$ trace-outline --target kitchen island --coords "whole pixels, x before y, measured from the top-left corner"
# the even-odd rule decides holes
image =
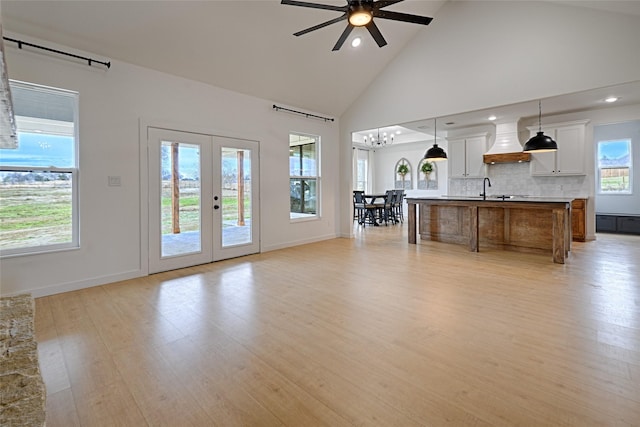
[[[481,247],[486,247],[536,253],[551,253],[553,262],[563,264],[570,250],[571,240],[571,198],[511,197],[489,197],[485,200],[481,197],[449,196],[435,197],[407,198],[408,208],[408,241],[412,244],[417,244],[417,233],[422,240],[427,240],[468,245],[470,251],[478,252]]]

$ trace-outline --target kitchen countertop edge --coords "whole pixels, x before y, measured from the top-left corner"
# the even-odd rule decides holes
[[[520,197],[516,197],[503,199],[495,196],[484,199],[480,197],[470,196],[448,196],[426,197],[407,197],[406,201],[414,200],[418,201],[422,200],[435,201],[456,201],[479,202],[494,202],[507,203],[511,202],[526,203],[569,203],[576,199],[573,197],[540,197],[534,196]]]

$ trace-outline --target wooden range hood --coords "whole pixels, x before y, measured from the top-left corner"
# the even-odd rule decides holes
[[[514,152],[512,153],[484,154],[483,157],[483,162],[487,164],[506,163],[514,163],[529,162],[531,158],[531,154],[522,152]]]

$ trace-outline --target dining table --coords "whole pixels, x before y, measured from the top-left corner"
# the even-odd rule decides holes
[[[386,200],[386,194],[382,193],[384,194],[364,194],[363,196],[368,204],[376,204],[376,200],[381,199],[382,199],[381,205],[382,204],[383,205]]]
[[[387,194],[383,193],[381,194],[362,194],[365,201],[365,206],[367,206],[365,214],[365,222],[368,217],[374,226],[378,226],[383,220],[384,211]],[[376,211],[380,211],[380,215],[376,215]]]

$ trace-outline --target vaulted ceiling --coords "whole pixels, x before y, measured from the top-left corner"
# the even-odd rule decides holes
[[[219,87],[338,117],[419,30],[424,29],[421,25],[378,19],[376,23],[389,44],[380,49],[364,28],[353,30],[351,38],[361,34],[364,43],[356,49],[346,43],[340,51],[332,52],[332,48],[346,25],[344,21],[296,38],[293,33],[340,16],[340,12],[282,5],[279,0],[187,1],[44,1],[2,0],[2,18],[5,33],[12,32],[60,44],[115,60],[123,61],[214,85]],[[444,1],[406,0],[387,9],[421,15],[433,16]],[[345,0],[311,0],[316,2],[344,6]]]
[[[348,42],[337,53],[331,50],[346,25],[343,21],[295,38],[292,33],[340,16],[339,12],[281,5],[279,0],[141,1],[109,1],[95,0],[73,1],[48,0],[42,1],[2,0],[1,7],[4,33],[24,35],[26,42],[35,39],[56,43],[116,61],[123,61],[310,111],[339,117],[419,31],[429,31],[429,26],[378,19],[376,23],[388,42],[387,46],[379,48],[364,28],[354,30],[351,37],[362,36],[363,45],[353,49]],[[429,16],[438,19],[438,11],[447,0],[407,0],[388,7],[389,10]],[[618,12],[640,14],[640,1],[561,1],[568,4],[602,8]],[[342,6],[347,0],[306,0]]]

